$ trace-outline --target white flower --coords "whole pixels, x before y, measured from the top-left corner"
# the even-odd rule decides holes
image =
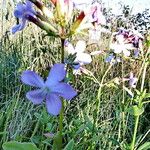
[[[133,45],[129,43],[126,43],[125,39],[124,39],[123,35],[117,35],[116,37],[116,41],[115,42],[110,44],[110,48],[114,50],[114,53],[119,54],[123,52],[124,55],[126,56],[130,56],[130,51],[128,50],[134,49]]]
[[[65,49],[68,53],[69,54],[73,54],[71,55],[76,54],[76,57],[74,61],[75,63],[79,63],[81,65],[87,64],[91,63],[92,60],[91,55],[84,52],[86,48],[86,44],[85,41],[79,40],[76,45],[75,47],[69,42],[68,41],[65,45]]]

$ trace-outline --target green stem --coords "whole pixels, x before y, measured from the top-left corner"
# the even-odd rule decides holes
[[[63,116],[64,112],[64,104],[62,99],[62,107],[59,117],[59,141],[60,139],[59,144],[61,145],[58,147],[62,149],[63,133],[63,122],[64,114]]]
[[[122,91],[123,89],[122,96],[122,109],[121,107],[122,111],[122,120],[121,125],[122,123],[122,128],[123,132],[122,130],[123,135],[122,133],[122,137],[124,140],[125,132],[126,132],[125,127],[125,109],[124,111],[125,103],[125,91],[123,87],[124,87],[124,79],[123,81],[124,75],[124,62],[122,59]]]
[[[139,116],[137,116],[135,120],[135,124],[133,137],[131,145],[131,150],[134,150],[135,143],[136,139],[136,137],[138,126],[139,120]]]
[[[61,63],[64,63],[64,45],[65,39],[61,39]]]
[[[62,106],[61,111],[59,117],[59,141],[60,139],[59,144],[60,144],[59,148],[62,148],[60,150],[62,149],[63,133],[63,125],[64,111],[64,104],[62,99]],[[65,39],[61,39],[61,63],[64,63],[64,45]]]
[[[102,87],[104,80],[106,76],[110,69],[111,69],[112,65],[110,65],[106,71],[102,78],[98,92],[97,98],[98,102],[98,105],[100,105],[100,100]],[[99,108],[98,106],[98,110],[99,112]]]
[[[100,85],[98,92],[96,103],[96,116],[94,118],[93,127],[92,134],[94,132],[94,128],[97,123],[96,120],[98,120],[98,118],[100,110],[100,100],[102,88],[104,80],[106,76],[110,69],[111,69],[112,65],[110,65],[104,74],[101,80]]]
[[[148,64],[150,63],[146,62],[149,52],[150,52],[150,48],[148,48],[148,50],[145,56],[145,58],[143,64],[144,67],[142,76],[141,91],[142,92],[143,92],[145,80],[146,74],[146,70],[148,66]],[[135,119],[135,124],[133,137],[131,145],[131,150],[134,150],[135,145],[136,137],[138,126],[140,116],[136,116]],[[138,106],[141,107],[142,101],[143,100],[139,101]]]

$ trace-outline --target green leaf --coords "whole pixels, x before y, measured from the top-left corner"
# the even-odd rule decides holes
[[[146,44],[148,48],[150,45],[150,40],[146,40]]]
[[[144,144],[140,146],[137,150],[146,150],[150,149],[150,142],[145,142]]]
[[[65,150],[73,150],[74,144],[74,140],[73,139],[69,141],[69,142],[64,149]]]
[[[150,98],[150,93],[146,93],[145,96],[145,98]]]
[[[11,142],[5,142],[2,146],[4,150],[39,150],[33,143],[23,142],[24,143],[13,141],[9,141]]]
[[[62,147],[61,138],[61,134],[59,130],[55,136],[54,135],[53,146],[53,150],[57,150],[62,149],[61,145]]]
[[[141,92],[139,90],[135,89],[136,92],[138,94],[136,95],[140,95]]]
[[[85,116],[86,126],[89,131],[92,131],[93,129],[93,124],[89,117],[87,116]]]
[[[144,108],[142,108],[144,107],[140,108],[136,105],[135,105],[131,107],[127,110],[130,114],[135,116],[139,116],[144,112]]]
[[[82,133],[85,129],[85,125],[83,123],[78,129],[75,135],[81,134],[81,131]]]

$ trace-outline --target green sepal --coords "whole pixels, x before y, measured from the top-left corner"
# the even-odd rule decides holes
[[[126,111],[128,112],[132,115],[136,116],[140,116],[144,111],[144,108],[142,107],[140,108],[136,105],[135,105],[131,107]]]

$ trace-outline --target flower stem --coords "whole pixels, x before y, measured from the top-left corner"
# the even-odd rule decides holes
[[[140,91],[143,92],[144,88],[145,79],[146,75],[146,70],[148,66],[149,62],[146,62],[148,55],[149,51],[150,53],[150,48],[148,48],[148,52],[146,53],[145,58],[143,64],[144,67],[143,70],[142,78],[141,89]],[[133,137],[131,145],[131,150],[134,150],[136,138],[137,131],[140,117],[140,116],[141,115],[135,117],[135,123]],[[138,104],[139,108],[141,106],[142,100],[140,100]]]
[[[60,150],[62,149],[63,135],[63,125],[64,111],[64,104],[62,99],[62,106],[61,111],[59,117],[59,145],[60,143],[59,148],[62,148]],[[64,63],[64,43],[65,39],[61,39],[61,63]]]
[[[98,91],[96,103],[96,115],[94,117],[93,128],[92,133],[94,132],[95,124],[96,126],[97,122],[96,120],[98,120],[98,118],[100,110],[100,100],[102,88],[104,80],[106,76],[110,69],[111,69],[112,65],[110,65],[104,74],[101,80],[100,85]]]
[[[64,114],[63,116],[64,112],[64,108],[63,99],[62,102],[62,107],[59,117],[59,141],[60,139],[59,143],[59,145],[60,143],[59,148],[63,149],[62,148],[63,134],[63,122]]]
[[[64,45],[65,39],[61,39],[61,63],[64,63]]]
[[[122,127],[122,131],[123,129],[122,134],[122,138],[124,139],[125,134],[126,130],[125,123],[125,109],[124,111],[125,103],[125,96],[124,83],[124,79],[123,81],[124,75],[124,62],[122,59],[122,91],[123,89],[122,96],[122,103],[121,101],[122,109],[121,107],[122,111],[122,115],[121,113],[122,117],[122,123],[121,121]],[[119,140],[120,140],[120,139],[119,138]]]
[[[131,150],[134,150],[135,143],[136,139],[136,137],[138,126],[139,121],[139,117],[138,115],[135,119],[135,124],[133,137],[131,145]]]

